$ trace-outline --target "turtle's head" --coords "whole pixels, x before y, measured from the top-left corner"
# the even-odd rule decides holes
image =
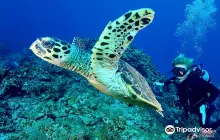
[[[34,52],[33,53],[42,59],[53,64],[60,65],[62,58],[70,53],[70,44],[66,42],[56,38],[46,37],[41,37],[43,38],[39,38],[31,45],[30,49]]]

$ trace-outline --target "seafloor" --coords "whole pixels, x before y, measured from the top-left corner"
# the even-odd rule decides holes
[[[166,134],[164,130],[165,126],[169,124],[180,127],[199,127],[198,120],[195,116],[190,116],[188,120],[181,119],[182,110],[175,106],[176,93],[174,88],[169,92],[155,92],[157,99],[161,103],[164,110],[164,118],[152,110],[128,105],[103,94],[92,86],[81,76],[73,72],[52,65],[38,58],[27,49],[25,49],[21,52],[17,53],[10,53],[7,47],[1,46],[0,51],[0,136],[0,140],[86,140],[167,140],[171,139],[178,140],[184,140],[190,133],[175,133],[171,135]],[[152,64],[151,57],[138,50],[131,46],[125,53],[122,58],[136,68],[144,76],[151,86],[153,82],[158,81],[164,82],[166,78],[160,74],[156,66]],[[215,134],[215,138],[212,139],[220,140],[220,130],[218,129]],[[220,108],[220,103],[216,105]],[[205,139],[201,137],[197,139]]]

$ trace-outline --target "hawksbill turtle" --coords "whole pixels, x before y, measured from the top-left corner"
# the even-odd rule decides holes
[[[154,17],[155,12],[151,9],[147,8],[143,8],[136,10],[131,10],[126,13],[114,21],[108,23],[98,40],[92,49],[92,54],[88,51],[83,48],[83,42],[78,41],[76,39],[71,43],[61,40],[57,38],[47,37],[38,38],[30,47],[34,54],[46,61],[53,64],[76,72],[83,76],[95,87],[103,93],[118,99],[127,103],[144,107],[149,107],[155,110],[163,116],[162,112],[162,108],[160,104],[156,99],[151,88],[148,83],[144,78],[137,70],[127,63],[119,58],[123,53],[133,40],[135,36],[140,30],[144,28],[151,23]]]

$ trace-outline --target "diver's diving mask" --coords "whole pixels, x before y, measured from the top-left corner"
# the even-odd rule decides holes
[[[181,77],[185,76],[188,71],[188,69],[181,67],[174,67],[172,70],[173,75],[176,77]]]

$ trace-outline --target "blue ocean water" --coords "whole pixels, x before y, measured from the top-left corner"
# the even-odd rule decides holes
[[[13,52],[20,52],[25,48],[29,48],[32,43],[38,38],[47,36],[54,37],[70,42],[76,37],[85,37],[98,38],[108,22],[114,20],[129,10],[133,10],[141,8],[152,8],[156,13],[153,22],[146,28],[139,32],[132,44],[143,51],[152,58],[153,63],[157,65],[161,73],[165,76],[171,76],[171,62],[179,53],[183,53],[187,56],[195,59],[195,64],[203,64],[204,69],[207,69],[212,78],[214,84],[220,84],[220,67],[219,63],[220,57],[220,27],[219,0],[175,0],[167,1],[151,0],[153,1],[145,0],[134,1],[128,0],[113,0],[109,1],[93,0],[86,0],[82,1],[70,0],[0,0],[0,43],[2,42]],[[3,64],[10,63],[12,70],[2,69],[0,79],[0,140],[7,139],[9,133],[16,138],[40,139],[68,137],[68,139],[76,139],[94,137],[113,139],[120,137],[126,139],[139,139],[159,138],[168,139],[174,138],[162,133],[166,124],[182,125],[190,126],[196,123],[195,118],[191,117],[188,122],[182,118],[176,104],[176,96],[170,92],[160,92],[154,89],[156,97],[161,103],[164,110],[164,118],[155,114],[138,107],[129,106],[105,95],[97,94],[96,90],[91,88],[91,85],[81,77],[77,77],[74,73],[69,72],[44,62],[40,59],[30,61],[35,57],[22,58],[15,55]],[[160,77],[150,77],[154,75],[159,75],[158,72],[152,70],[152,75],[145,74],[146,79],[152,83]],[[149,58],[139,52],[136,56],[142,56],[144,57],[138,64]],[[2,55],[0,50],[0,58],[5,59]],[[186,138],[179,136],[173,139]],[[212,118],[219,118],[218,114]],[[207,1],[205,5],[200,4]],[[153,68],[151,65],[145,65]],[[218,101],[218,110],[220,106]],[[12,59],[13,63],[9,62]]]
[[[89,37],[98,38],[101,33],[108,22],[115,19],[129,10],[132,10],[144,7],[152,8],[156,13],[153,23],[148,27],[139,33],[133,43],[138,48],[143,50],[152,57],[154,63],[157,64],[161,72],[165,75],[171,68],[171,62],[176,55],[178,55],[177,51],[180,50],[181,42],[178,37],[174,35],[177,28],[177,25],[185,20],[184,12],[186,4],[190,4],[194,1],[190,0],[179,1],[181,0],[163,1],[156,0],[152,1],[140,0],[139,1],[123,0],[118,1],[118,0],[105,1],[95,0],[90,1],[88,0],[81,1],[71,0],[66,0],[62,1],[58,0],[15,0],[17,1],[9,0],[1,0],[0,5],[0,40],[7,43],[12,50],[20,51],[22,48],[29,47],[34,40],[38,37],[49,36],[57,37],[71,42],[74,36],[85,37]],[[191,57],[196,58],[196,63],[204,63],[204,68],[208,70],[214,82],[219,84],[220,80],[219,74],[220,70],[219,59],[220,61],[220,43],[219,39],[220,35],[220,29],[219,25],[220,21],[220,13],[217,11],[214,17],[217,23],[215,28],[207,31],[206,36],[207,42],[200,44],[204,51],[198,59],[192,44],[188,43],[186,48],[182,49],[182,52]],[[220,7],[220,1],[216,0],[215,4],[217,8]]]

